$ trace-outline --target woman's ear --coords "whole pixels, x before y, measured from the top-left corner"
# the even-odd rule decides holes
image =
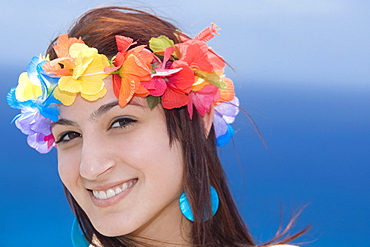
[[[203,128],[204,126],[204,132],[206,136],[207,139],[209,134],[209,133],[213,123],[214,111],[214,106],[212,105],[211,104],[210,111],[205,113],[201,118],[202,118]]]

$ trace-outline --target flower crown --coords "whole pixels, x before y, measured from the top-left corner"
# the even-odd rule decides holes
[[[225,64],[224,60],[208,47],[206,42],[215,36],[218,30],[216,25],[212,25],[201,32],[192,40],[181,32],[175,33],[181,42],[176,44],[166,36],[160,36],[149,40],[149,50],[143,45],[128,49],[136,43],[132,38],[121,36],[115,36],[118,52],[110,61],[104,54],[99,54],[97,49],[89,47],[79,38],[69,38],[67,34],[59,36],[53,48],[58,58],[50,61],[49,56],[43,57],[33,57],[27,68],[27,72],[21,74],[18,81],[18,86],[11,89],[7,96],[7,101],[10,107],[22,110],[13,120],[18,128],[28,136],[27,141],[30,146],[41,153],[48,153],[55,145],[55,141],[51,131],[51,123],[58,121],[59,110],[58,105],[72,105],[77,95],[89,101],[94,101],[105,96],[106,90],[103,79],[111,74],[114,92],[118,99],[119,104],[122,108],[135,96],[146,97],[149,107],[153,108],[160,103],[164,109],[171,109],[186,106],[191,120],[194,107],[202,116],[214,106],[214,115],[213,124],[215,128],[218,146],[224,146],[229,140],[234,132],[231,125],[239,111],[239,102],[235,95],[232,81],[223,75]]]

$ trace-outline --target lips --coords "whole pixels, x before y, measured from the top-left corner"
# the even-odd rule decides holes
[[[92,190],[93,196],[97,199],[105,200],[113,197],[125,191],[135,185],[137,181],[137,179],[133,179],[117,186],[115,186],[104,191],[102,190]]]

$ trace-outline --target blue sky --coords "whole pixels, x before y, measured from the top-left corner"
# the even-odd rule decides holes
[[[337,83],[337,79],[345,80],[350,83],[354,78],[359,83],[365,83],[370,76],[368,63],[370,34],[368,30],[370,4],[364,0],[323,0],[261,0],[257,1],[243,0],[225,1],[221,0],[211,1],[181,1],[177,0],[168,2],[169,1],[137,1],[129,6],[146,6],[152,8],[161,15],[176,21],[183,30],[195,35],[199,30],[213,22],[217,24],[222,28],[221,37],[212,42],[212,46],[220,51],[238,72],[244,76],[266,80],[271,80],[276,77],[291,81],[302,80],[308,82],[324,80],[328,83]],[[24,1],[16,0],[2,5],[1,30],[3,34],[1,43],[7,48],[1,52],[8,64],[10,61],[27,63],[28,59],[36,53],[43,53],[49,41],[56,36],[65,32],[71,22],[88,8],[122,2],[127,4],[131,1],[84,1],[80,0],[48,1]]]
[[[16,85],[18,75],[24,71],[32,56],[43,54],[50,40],[66,31],[75,18],[91,7],[121,3],[125,5],[150,7],[158,14],[172,20],[183,30],[191,35],[195,35],[212,22],[221,27],[220,36],[213,39],[209,44],[230,63],[233,69],[227,69],[227,75],[233,79],[243,108],[250,113],[263,133],[268,145],[266,150],[242,114],[236,121],[235,150],[232,144],[220,150],[239,208],[256,239],[266,240],[273,236],[278,224],[281,206],[284,220],[288,220],[292,212],[306,206],[297,224],[298,229],[311,222],[313,230],[302,241],[315,241],[306,246],[362,246],[369,242],[370,168],[370,85],[370,2],[357,0],[258,0],[208,1],[182,0],[136,1],[134,5],[126,1],[86,1],[82,0],[38,1],[26,1],[16,0],[3,2],[1,7],[0,28],[1,34],[0,71],[3,76],[0,80],[0,108],[3,137],[0,153],[0,188],[3,194],[0,205],[3,215],[0,225],[0,246],[69,246],[69,232],[72,216],[65,201],[57,173],[55,153],[40,155],[26,146],[25,137],[9,123],[17,112],[6,106],[5,96],[10,87]]]

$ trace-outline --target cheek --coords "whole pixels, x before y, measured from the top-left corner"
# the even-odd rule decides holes
[[[181,146],[176,140],[170,146],[165,123],[161,122],[159,126],[157,126],[149,131],[141,131],[139,137],[136,135],[132,138],[126,140],[125,144],[121,145],[121,159],[127,162],[126,164],[139,171],[145,176],[147,182],[148,182],[153,186],[158,186],[158,184],[182,184],[183,164],[183,160]],[[118,140],[117,142],[122,142],[122,140]]]
[[[165,131],[159,132],[163,134],[153,135],[153,133],[146,135],[146,138],[136,138],[127,142],[130,144],[125,151],[125,156],[126,160],[131,159],[133,160],[129,164],[136,166],[137,169],[142,170],[149,170],[156,174],[163,174],[182,171],[183,167],[182,154],[181,149],[175,141],[171,147],[169,144],[169,140]]]
[[[148,159],[143,170],[149,178],[153,185],[154,186],[159,186],[161,190],[165,191],[170,190],[174,190],[176,191],[181,190],[182,186],[183,168],[184,165],[183,162],[181,150],[177,148],[175,144],[174,144],[171,149],[168,145],[166,148],[166,144],[162,143],[163,146],[160,148],[156,148],[152,149],[151,155],[148,155]]]
[[[58,153],[58,170],[59,176],[63,183],[67,188],[69,191],[73,190],[73,185],[74,183],[75,185],[79,175],[79,167],[77,157],[71,156],[72,155],[61,154],[59,150]]]

